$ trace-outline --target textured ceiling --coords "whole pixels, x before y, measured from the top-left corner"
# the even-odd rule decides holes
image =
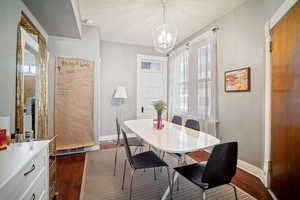
[[[80,0],[79,2],[82,19],[88,18],[94,21],[95,25],[99,26],[101,30],[101,36],[102,40],[141,45],[152,46],[152,28],[158,25],[162,22],[162,17],[161,0]],[[219,17],[220,17],[237,7],[247,0],[167,0],[167,23],[175,24],[178,28],[178,36],[177,43],[184,39]]]

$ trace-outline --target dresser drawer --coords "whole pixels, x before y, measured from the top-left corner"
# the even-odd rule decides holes
[[[46,168],[47,158],[47,149],[45,149],[40,152],[22,168],[20,172],[13,177],[0,191],[1,195],[1,199],[11,199],[9,200],[19,199],[24,193],[28,187],[35,179],[40,173],[42,169]]]
[[[47,185],[46,180],[47,182],[45,167],[40,173],[36,179],[34,181],[29,187],[26,191],[23,197],[21,197],[21,200],[37,200],[41,199],[46,191],[46,187]]]

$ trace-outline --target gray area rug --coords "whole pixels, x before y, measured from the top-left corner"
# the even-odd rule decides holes
[[[125,156],[124,149],[120,147],[117,166],[117,172],[116,176],[113,176],[114,157],[115,149],[102,150],[88,153],[86,163],[86,177],[84,178],[82,199],[87,200],[129,200],[129,181],[130,168],[128,164],[125,182],[125,187],[124,191],[121,190],[123,166]],[[167,170],[163,170],[161,173],[157,172],[158,179],[154,180],[153,170],[148,168],[145,172],[142,170],[136,172],[134,177],[133,186],[133,200],[160,200],[168,185]],[[180,181],[180,188],[179,192],[174,189],[173,198],[175,200],[197,200],[201,199],[201,189],[183,178],[184,177],[179,177]],[[211,200],[228,200],[235,199],[232,187],[226,185],[206,191],[206,199]],[[238,188],[238,200],[255,200],[253,197]],[[171,166],[176,166],[177,161],[166,153],[165,161]],[[191,162],[192,158],[187,160]]]

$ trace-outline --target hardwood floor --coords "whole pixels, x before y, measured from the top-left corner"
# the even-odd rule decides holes
[[[57,158],[57,189],[59,194],[58,196],[58,200],[79,200],[82,180],[84,168],[85,158],[85,153],[80,153],[82,154],[75,154],[71,155],[59,156]]]
[[[57,159],[57,174],[58,176],[57,181],[57,185],[59,193],[59,199],[64,200],[79,200],[83,171],[84,170],[85,154],[74,154],[76,155],[59,156]],[[232,181],[232,183],[253,196],[259,200],[272,200],[272,199],[267,190],[262,183],[258,178],[238,168],[237,172]],[[209,153],[202,151],[200,152],[195,152],[188,155],[199,162],[207,160],[209,157]],[[109,142],[107,143],[101,144],[101,149],[115,148],[114,143]]]

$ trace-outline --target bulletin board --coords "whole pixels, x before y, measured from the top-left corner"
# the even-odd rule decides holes
[[[56,60],[55,100],[55,133],[57,136],[57,150],[65,150],[79,148],[94,145],[93,136],[93,123],[94,77],[94,62],[92,61],[81,59],[57,57]]]

